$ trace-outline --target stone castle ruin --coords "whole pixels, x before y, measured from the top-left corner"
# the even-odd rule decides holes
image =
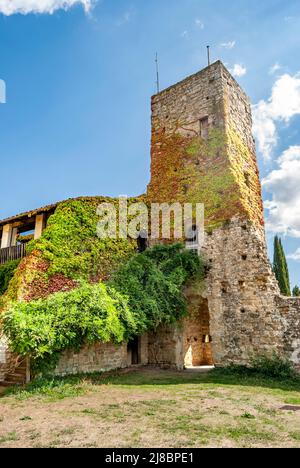
[[[222,63],[218,61],[203,70],[154,96],[152,102],[151,180],[147,190],[147,201],[158,203],[205,203],[205,241],[201,252],[207,266],[205,284],[189,286],[185,292],[187,298],[189,313],[185,319],[173,326],[164,327],[138,338],[132,343],[120,346],[99,344],[87,347],[76,353],[70,350],[63,354],[55,372],[58,375],[118,368],[138,364],[180,368],[193,366],[210,365],[248,364],[251,356],[276,353],[293,362],[296,368],[300,368],[300,299],[282,297],[267,255],[261,188],[252,129],[251,105],[247,96]],[[40,236],[50,215],[55,212],[56,204],[0,222],[3,255],[16,246],[17,231],[30,224],[37,227],[36,236]],[[6,344],[2,341],[0,348],[0,380],[4,378],[13,361]]]

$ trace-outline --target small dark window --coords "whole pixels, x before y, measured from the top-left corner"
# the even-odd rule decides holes
[[[247,260],[247,255],[242,255],[242,260],[245,261]]]
[[[245,171],[244,174],[245,183],[249,189],[250,188],[251,188],[250,174],[249,173]]]
[[[208,138],[209,124],[208,117],[204,117],[206,118],[200,119],[200,135],[203,139],[207,139]]]

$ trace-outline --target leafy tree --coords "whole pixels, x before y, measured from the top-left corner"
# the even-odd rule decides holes
[[[292,293],[294,297],[300,297],[300,288],[296,285],[294,288]]]
[[[291,296],[291,291],[289,275],[288,267],[284,251],[281,240],[277,235],[274,241],[274,258],[273,269],[279,285],[281,293],[285,296]]]

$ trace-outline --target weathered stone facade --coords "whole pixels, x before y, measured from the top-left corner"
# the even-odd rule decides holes
[[[57,366],[54,372],[54,375],[61,376],[83,373],[89,373],[98,372],[127,367],[127,343],[119,347],[109,343],[107,344],[97,343],[97,344],[86,346],[76,353],[72,350],[69,350],[63,353]]]
[[[168,333],[165,329],[155,335],[154,345],[161,348],[158,361],[164,364],[167,360],[171,365],[196,364],[213,361],[217,365],[226,365],[230,363],[247,363],[252,355],[276,352],[298,364],[300,356],[300,300],[281,297],[267,254],[260,180],[252,131],[251,105],[248,98],[220,61],[162,92],[152,98],[152,160],[151,181],[148,188],[148,197],[154,202],[204,203],[206,233],[202,254],[209,268],[205,291],[200,294],[187,294],[190,309],[189,318]],[[212,338],[212,343],[205,352],[201,349],[203,339],[199,340],[200,334]],[[203,310],[203,300],[208,305],[208,311]],[[201,320],[204,324],[201,330]]]
[[[97,343],[95,344],[86,346],[77,352],[73,350],[69,350],[63,353],[55,370],[53,375],[62,376],[83,373],[101,372],[129,367],[133,365],[132,360],[132,352],[128,347],[127,342],[119,346],[109,343]],[[137,343],[138,365],[148,365],[148,335],[144,335],[139,338]]]
[[[152,138],[151,161],[151,181],[148,187],[148,197],[151,202],[174,202],[205,203],[205,221],[207,229],[217,227],[236,216],[253,221],[258,225],[263,226],[263,213],[260,183],[252,130],[251,105],[246,95],[220,61],[160,93],[152,98]]]

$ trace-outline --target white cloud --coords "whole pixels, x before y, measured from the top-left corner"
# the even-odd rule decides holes
[[[204,29],[205,26],[202,20],[198,18],[196,18],[195,21],[196,26],[201,29]]]
[[[236,41],[228,41],[230,42],[225,42],[220,44],[220,47],[224,48],[229,50],[234,48],[236,44]]]
[[[269,232],[285,234],[294,237],[300,238],[300,146],[292,146],[285,151],[277,161],[279,167],[272,171],[262,182],[263,187],[272,195],[271,199],[265,202],[265,207],[268,211],[266,226]]]
[[[238,77],[243,77],[247,72],[247,68],[240,64],[235,64],[234,67],[229,71],[231,72],[233,76]]]
[[[300,262],[300,248],[298,248],[293,254],[287,255],[287,258],[292,260]]]
[[[186,30],[182,32],[181,35],[182,38],[188,38],[189,35],[187,30]]]
[[[280,64],[277,62],[270,68],[269,73],[269,74],[273,75],[274,74],[282,68]]]
[[[253,106],[253,116],[254,120],[253,131],[258,143],[258,147],[263,156],[266,161],[271,158],[272,152],[278,141],[278,137],[276,124],[281,121],[288,124],[293,116],[300,115],[300,72],[294,76],[287,74],[282,75],[275,83],[272,89],[271,97],[267,101],[261,100],[257,105]]]
[[[0,0],[0,13],[8,16],[19,13],[19,14],[40,13],[47,13],[51,14],[55,11],[61,9],[67,10],[73,6],[78,4],[83,6],[86,12],[90,11],[92,7],[97,0]]]

